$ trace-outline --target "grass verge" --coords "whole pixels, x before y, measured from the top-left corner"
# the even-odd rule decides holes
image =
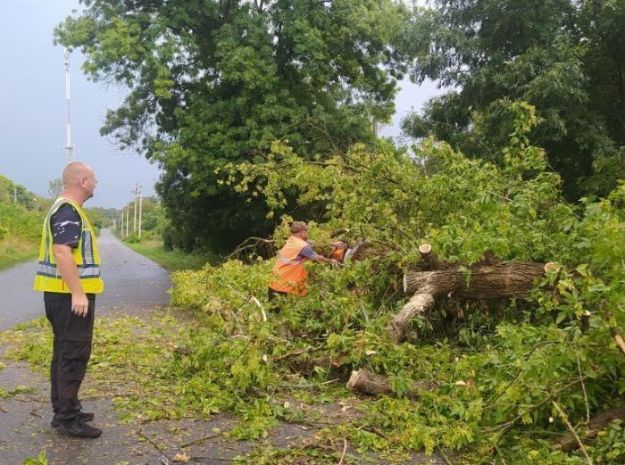
[[[157,263],[170,272],[182,270],[192,270],[199,269],[209,262],[213,262],[215,258],[208,254],[189,254],[178,250],[168,251],[164,249],[162,241],[156,240],[147,240],[142,242],[134,243],[124,242],[127,246]]]
[[[19,238],[7,237],[0,242],[0,270],[8,268],[16,264],[35,258],[37,253],[37,243],[29,241]]]

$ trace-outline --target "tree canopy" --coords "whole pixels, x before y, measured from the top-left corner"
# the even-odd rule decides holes
[[[122,146],[134,146],[165,169],[158,190],[183,246],[190,249],[199,245],[228,246],[249,234],[269,231],[262,203],[244,204],[244,198],[218,186],[214,171],[229,162],[262,160],[273,139],[287,140],[303,157],[346,149],[351,143],[373,140],[372,120],[387,121],[392,114],[396,79],[400,77],[406,61],[393,45],[404,24],[407,11],[401,2],[390,0],[347,0],[329,1],[141,0],[135,1],[85,0],[86,9],[77,17],[70,17],[56,29],[56,40],[69,48],[80,48],[87,57],[83,68],[90,78],[117,82],[129,88],[128,96],[120,107],[108,113],[102,133],[114,136]]]
[[[527,101],[536,107],[541,120],[532,133],[532,141],[546,148],[550,166],[562,175],[566,198],[574,200],[585,194],[608,194],[625,170],[625,2],[614,0],[583,1],[563,0],[469,0],[465,1],[439,0],[435,9],[417,9],[404,44],[416,58],[410,75],[418,83],[429,77],[450,90],[447,94],[429,101],[422,114],[414,113],[403,121],[403,130],[412,136],[421,137],[431,134],[450,143],[470,156],[497,160],[497,150],[507,138],[513,116],[506,112],[502,99]]]

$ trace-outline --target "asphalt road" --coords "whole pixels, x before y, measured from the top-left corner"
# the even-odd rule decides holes
[[[102,230],[98,241],[102,262],[102,273],[105,284],[105,292],[96,298],[96,315],[113,310],[132,311],[150,308],[159,305],[167,304],[169,297],[167,290],[171,287],[168,272],[152,261],[128,248],[108,230]],[[32,290],[36,266],[36,261],[31,261],[0,272],[0,330],[9,328],[18,323],[44,316],[43,297],[41,293]]]

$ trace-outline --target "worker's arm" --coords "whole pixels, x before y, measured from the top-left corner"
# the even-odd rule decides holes
[[[300,251],[299,255],[305,258],[318,263],[333,264],[338,264],[338,261],[334,259],[330,259],[318,254],[313,250],[312,246],[308,245]]]
[[[327,264],[339,264],[339,261],[335,259],[331,259],[315,253],[313,256],[309,257],[310,260],[315,262]]]
[[[82,287],[76,264],[72,254],[72,250],[70,246],[62,244],[53,244],[53,251],[57,267],[63,280],[67,284],[72,296],[72,303],[71,310],[78,316],[86,317],[88,310],[88,299]]]
[[[340,263],[337,260],[328,258],[315,252],[310,245],[303,248],[300,252],[300,256],[304,257],[309,260],[319,263],[330,264],[336,264]]]

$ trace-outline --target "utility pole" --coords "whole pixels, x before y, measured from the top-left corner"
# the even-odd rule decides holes
[[[139,204],[139,216],[138,231],[138,235],[139,239],[141,238],[142,224],[142,186],[138,186]]]
[[[120,225],[120,231],[119,229],[120,237],[122,237],[124,229],[124,218],[123,209],[122,209]]]
[[[66,47],[64,50],[65,78],[66,111],[67,120],[66,121],[66,139],[65,150],[68,163],[74,161],[74,153],[75,147],[72,141],[71,124],[71,115],[70,111],[71,93],[69,67],[69,52]]]
[[[129,215],[130,207],[128,206],[126,210],[126,232],[125,237],[128,237],[129,233]]]
[[[134,213],[133,228],[133,232],[137,234],[137,199],[139,191],[138,184],[136,184],[135,188],[132,192],[134,195]]]

